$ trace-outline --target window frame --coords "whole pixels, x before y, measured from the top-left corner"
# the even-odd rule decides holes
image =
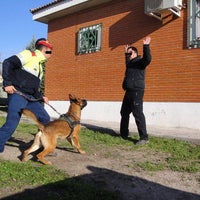
[[[78,34],[78,44],[77,53],[80,54],[85,54],[90,53],[97,52],[101,50],[102,36],[102,24],[100,23],[101,24],[97,24],[85,27],[79,29]]]
[[[200,48],[200,0],[188,0],[188,33],[188,47],[191,48]]]

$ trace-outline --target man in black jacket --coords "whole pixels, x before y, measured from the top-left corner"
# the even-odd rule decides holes
[[[138,54],[138,50],[135,47],[126,45],[125,49],[126,69],[125,75],[122,86],[125,91],[125,93],[121,109],[121,114],[120,133],[122,138],[126,139],[129,134],[129,116],[131,112],[135,119],[135,120],[139,134],[140,139],[136,144],[140,145],[148,143],[148,136],[146,128],[146,122],[145,117],[143,111],[143,99],[145,87],[145,71],[146,67],[150,64],[151,60],[150,48],[149,46],[151,41],[151,37],[146,37],[143,41],[143,55],[142,59]]]
[[[8,112],[5,124],[0,128],[0,153],[4,151],[4,145],[14,132],[17,127],[21,117],[22,109],[27,109],[31,110],[42,124],[46,124],[50,121],[50,117],[44,108],[41,102],[33,100],[42,99],[46,103],[48,103],[48,98],[44,96],[40,90],[40,84],[43,77],[43,68],[44,64],[51,55],[52,50],[52,46],[45,38],[41,38],[37,40],[35,45],[36,49],[34,52],[28,51],[30,50],[25,50],[4,60],[3,65],[3,74],[2,72],[3,80],[4,91],[8,93]]]

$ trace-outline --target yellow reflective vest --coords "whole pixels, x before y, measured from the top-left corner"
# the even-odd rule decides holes
[[[43,65],[46,61],[46,59],[43,54],[38,50],[33,51],[35,52],[28,51],[30,50],[25,50],[16,55],[20,60],[22,64],[22,69],[36,76],[41,80],[43,76]]]
[[[43,77],[43,66],[46,61],[46,59],[42,53],[38,50],[32,52],[28,50],[24,50],[18,54],[10,57],[4,60],[2,67],[3,67],[3,74],[2,72],[3,80],[3,85],[4,87],[12,85],[19,91],[23,92],[23,93],[32,95],[36,98],[40,98],[43,96],[40,90],[40,84]]]

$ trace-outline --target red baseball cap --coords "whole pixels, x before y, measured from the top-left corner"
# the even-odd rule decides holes
[[[51,49],[53,49],[52,43],[51,45],[47,40],[41,40],[37,42],[37,45],[42,45],[47,47]]]

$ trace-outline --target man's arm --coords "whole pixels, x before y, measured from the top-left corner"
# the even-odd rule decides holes
[[[128,56],[128,48],[131,46],[127,45],[125,47],[125,63],[126,65],[129,61]]]
[[[151,60],[151,56],[150,47],[151,38],[150,37],[146,37],[143,41],[143,56],[142,60],[143,64],[143,67],[145,67],[150,64]]]
[[[2,67],[3,70],[2,71],[3,83],[4,89],[7,93],[11,94],[15,91],[16,91],[13,85],[12,84],[12,80],[11,75],[12,77],[12,71],[15,69],[20,67],[21,65],[21,63],[18,57],[16,56],[12,56],[4,60]]]

